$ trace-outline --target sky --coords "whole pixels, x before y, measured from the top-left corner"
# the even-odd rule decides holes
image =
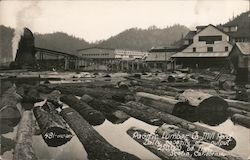
[[[61,31],[77,37],[85,39],[86,41],[93,42],[99,40],[107,39],[127,29],[135,27],[145,29],[154,25],[159,28],[163,28],[177,24],[184,25],[193,30],[198,25],[218,24],[227,22],[230,18],[248,10],[249,10],[249,0],[157,0],[115,0],[74,0],[49,0],[51,1],[43,0],[38,1],[34,0],[4,0],[0,1],[0,24],[1,24],[15,28],[26,27],[30,28],[33,32],[44,33],[51,33]]]

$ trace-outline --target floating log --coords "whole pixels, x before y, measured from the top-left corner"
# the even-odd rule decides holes
[[[110,103],[104,103],[106,102],[92,97],[88,95],[83,95],[81,98],[81,100],[88,104],[95,109],[103,113],[106,118],[113,123],[118,124],[118,123],[122,123],[128,119],[129,117],[126,113],[122,111],[117,109],[117,107],[115,107],[109,104]]]
[[[137,142],[159,157],[160,158],[164,160],[192,160],[193,158],[189,155],[178,149],[170,142],[161,138],[158,136],[150,133],[142,129],[131,127],[131,128],[127,130],[127,134]]]
[[[64,103],[68,105],[72,108],[79,112],[81,116],[85,119],[92,125],[98,125],[102,124],[105,120],[105,117],[101,112],[94,109],[86,103],[78,99],[73,95],[66,95],[61,97],[60,96],[60,100]]]
[[[131,154],[121,151],[110,144],[86,121],[73,109],[71,108],[66,108],[61,111],[61,114],[65,120],[70,126],[73,129],[80,141],[83,145],[85,149],[88,154],[88,159],[91,160],[104,160],[108,159],[113,160],[139,160],[139,158]]]
[[[132,94],[129,92],[125,92],[123,89],[122,91],[120,90],[111,89],[95,88],[77,87],[70,87],[58,86],[53,88],[56,89],[60,91],[64,94],[71,94],[79,96],[83,96],[85,94],[89,95],[96,98],[100,98],[100,97],[104,99],[113,99],[117,101],[124,102],[126,101],[126,96]]]
[[[17,132],[17,136],[16,145],[14,151],[13,160],[36,160],[38,159],[35,154],[35,152],[32,146],[32,141],[33,129],[34,121],[32,111],[29,111],[27,110],[23,112],[21,120],[19,124]]]
[[[179,127],[190,131],[193,132],[197,131],[200,134],[198,135],[202,135],[205,133],[209,133],[217,135],[215,136],[207,142],[217,141],[219,141],[222,143],[218,146],[224,149],[229,150],[233,149],[236,145],[236,140],[232,137],[223,133],[220,133],[216,131],[199,125],[188,121],[177,117],[173,115],[166,113],[160,111],[151,107],[141,104],[135,104],[139,102],[128,102],[131,106],[133,103],[133,107],[139,110],[150,113],[152,115],[153,115],[159,119],[170,125],[174,125]],[[228,140],[230,137],[230,141]]]
[[[163,84],[167,85],[171,87],[184,88],[204,88],[204,89],[208,88],[212,88],[213,87],[209,84],[202,84],[194,82],[178,82],[174,83],[165,83]]]
[[[181,102],[186,102],[190,104],[192,106],[197,107],[197,110],[198,112],[204,114],[202,113],[219,112],[225,112],[228,107],[228,105],[226,101],[220,97],[211,95],[206,93],[189,89],[187,90],[186,90],[181,94],[179,95],[177,99],[183,101]]]
[[[144,92],[153,94],[158,95],[163,95],[172,96],[176,96],[178,93],[179,92],[167,91],[159,89],[148,88],[140,86],[136,86],[132,88],[134,90],[132,91],[139,92]]]
[[[157,127],[156,133],[163,139],[174,142],[173,143],[173,144],[177,144],[179,149],[180,149],[185,152],[187,152],[195,158],[197,159],[212,160],[243,160],[242,158],[237,155],[231,153],[213,145],[213,144],[206,143],[207,140],[216,135],[214,134],[209,134],[205,133],[202,137],[198,136],[196,132],[191,132],[187,130],[174,126],[170,126],[165,124],[158,128]]]
[[[50,146],[55,147],[60,146],[66,143],[71,140],[72,136],[73,137],[69,127],[68,127],[66,123],[63,119],[58,113],[52,103],[48,102],[46,102],[43,106],[35,107],[33,110],[35,116],[42,133],[42,136],[47,145]]]
[[[250,128],[250,117],[239,114],[234,114],[231,119],[232,121],[236,123],[246,127],[249,128]]]
[[[163,124],[164,122],[156,116],[151,114],[147,112],[142,111],[144,110],[139,110],[128,106],[131,106],[129,105],[122,105],[118,106],[119,109],[125,112],[131,116],[137,119],[147,123],[155,126],[159,126]]]
[[[248,112],[244,110],[239,109],[231,107],[230,106],[227,110],[228,112],[232,114],[237,114],[235,113],[239,114],[250,117],[250,112]]]
[[[227,102],[229,106],[235,108],[245,110],[249,112],[250,112],[250,103],[248,102],[241,101],[237,100],[225,99],[226,103]]]
[[[21,114],[20,112],[21,108],[17,106],[20,103],[21,97],[20,95],[16,93],[16,88],[17,87],[13,86],[12,87],[8,89],[1,95],[0,99],[0,119],[1,123],[7,125],[7,126],[12,127],[16,126],[19,122],[21,118]]]
[[[184,102],[179,101],[174,99],[174,97],[165,97],[156,95],[143,92],[137,92],[136,95],[137,98],[138,96],[138,101],[143,102],[141,103],[146,104],[154,108],[161,110],[161,111],[176,115],[185,114],[185,112],[194,112],[194,107],[191,106]]]

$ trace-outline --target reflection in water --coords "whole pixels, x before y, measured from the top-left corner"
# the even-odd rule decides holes
[[[135,155],[142,159],[147,159],[158,160],[161,158],[159,158],[132,139],[126,132],[129,128],[133,126],[143,128],[148,131],[152,133],[156,130],[157,127],[153,126],[133,118],[130,118],[122,124],[117,124],[115,125],[110,122],[106,120],[102,125],[94,127],[110,144],[119,149]]]

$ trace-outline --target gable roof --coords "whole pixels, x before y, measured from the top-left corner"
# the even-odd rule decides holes
[[[211,24],[210,24],[206,26],[201,26],[204,28],[202,29],[198,32],[197,31],[197,35],[200,31],[201,32],[209,26],[211,26],[223,33],[229,36],[228,33],[224,32],[223,29],[222,29]]]
[[[250,56],[250,42],[237,42],[235,45],[239,48],[240,52],[244,55]]]

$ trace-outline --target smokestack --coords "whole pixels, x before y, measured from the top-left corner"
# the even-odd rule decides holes
[[[17,12],[16,17],[16,27],[12,41],[12,57],[14,61],[16,56],[18,45],[22,35],[24,34],[25,26],[32,28],[34,21],[39,14],[40,14],[41,10],[39,6],[39,1],[37,0],[33,1],[30,1],[27,6],[23,7],[22,9]]]
[[[20,38],[18,37],[20,34],[18,35],[16,40],[20,39],[18,43],[18,45],[17,43],[18,48],[16,52],[15,61],[12,63],[10,67],[12,68],[19,69],[30,68],[34,68],[36,65],[35,52],[34,41],[34,37],[32,33],[28,28],[24,28],[21,36],[20,37]]]

